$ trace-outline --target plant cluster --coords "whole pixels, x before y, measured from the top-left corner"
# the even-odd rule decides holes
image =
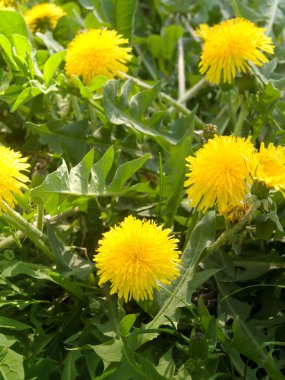
[[[13,380],[104,380],[217,380],[283,380],[285,375],[284,254],[285,202],[285,108],[284,104],[285,10],[283,1],[131,0],[89,0],[45,2],[0,0],[0,126],[1,130],[0,221],[0,379]]]

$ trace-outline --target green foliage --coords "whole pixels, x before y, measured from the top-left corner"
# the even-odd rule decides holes
[[[285,376],[284,323],[284,243],[285,207],[284,194],[255,181],[251,185],[252,209],[248,218],[236,223],[228,221],[212,209],[203,215],[191,207],[185,193],[186,158],[194,154],[205,142],[204,125],[213,124],[219,135],[250,136],[257,149],[262,144],[285,145],[284,66],[284,3],[280,0],[191,1],[157,0],[80,0],[71,2],[57,1],[66,13],[51,31],[30,33],[22,15],[38,1],[16,4],[14,9],[0,9],[0,115],[1,143],[27,156],[31,167],[31,181],[21,195],[17,195],[16,213],[6,210],[0,216],[0,379],[7,380],[101,380],[212,380],[216,379],[281,380]],[[152,219],[170,229],[176,238],[181,252],[180,277],[170,284],[159,284],[152,300],[124,302],[110,292],[110,284],[98,285],[99,278],[93,259],[103,234],[129,215],[142,219]],[[205,81],[198,70],[202,44],[193,31],[202,23],[212,25],[231,17],[244,17],[267,29],[275,44],[275,55],[262,67],[252,66],[249,73],[239,74],[231,85],[211,85]],[[77,33],[90,28],[112,28],[129,40],[133,56],[126,73],[112,79],[99,75],[86,85],[80,77],[67,77],[64,66],[67,46]]]

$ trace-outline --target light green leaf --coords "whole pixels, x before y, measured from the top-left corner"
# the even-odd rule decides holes
[[[9,38],[11,38],[14,33],[17,32],[17,33],[25,36],[28,37],[27,29],[26,24],[23,17],[18,12],[10,10],[5,9],[0,9],[0,33],[5,35]]]
[[[49,86],[51,82],[56,71],[65,58],[66,52],[67,51],[63,50],[56,53],[49,57],[44,66],[44,69],[43,74],[45,83],[47,87]]]
[[[138,315],[139,314],[128,314],[121,320],[119,324],[119,328],[121,336],[126,337],[130,331]]]
[[[7,64],[12,66],[13,69],[17,70],[18,68],[13,56],[12,45],[10,41],[4,34],[0,34],[0,47],[2,48],[4,55],[4,59],[6,60]]]
[[[38,87],[30,87],[25,89],[24,89],[17,98],[11,110],[11,112],[15,112],[20,106],[37,96],[42,93],[42,90]]]
[[[24,356],[20,355],[14,351],[6,347],[0,347],[0,374],[1,380],[24,380],[25,377],[23,364]]]

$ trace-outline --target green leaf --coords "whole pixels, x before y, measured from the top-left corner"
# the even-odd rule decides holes
[[[165,28],[162,32],[162,50],[163,58],[168,60],[172,59],[173,53],[175,48],[178,41],[183,35],[184,30],[183,29],[180,25],[170,25]]]
[[[109,1],[101,0],[101,4],[105,15],[110,21],[112,24],[113,28],[125,37],[131,40],[133,32],[134,24],[135,13],[137,8],[138,0],[113,0]]]
[[[10,41],[4,34],[0,34],[0,47],[1,47],[4,54],[4,58],[9,66],[10,64],[11,66],[16,71],[18,68],[13,56],[12,45]]]
[[[7,10],[0,9],[0,21],[1,19],[0,28],[0,33],[5,35],[10,39],[15,32],[24,36],[28,37],[28,34],[26,24],[24,19],[19,13],[15,11]]]
[[[161,214],[164,220],[166,226],[170,227],[172,226],[177,209],[181,201],[181,196],[183,192],[184,186],[186,166],[186,158],[191,154],[192,148],[194,122],[195,110],[190,115],[183,119],[183,124],[187,124],[188,134],[182,137],[176,146],[173,147],[169,152],[169,156],[163,168],[164,175],[162,179],[162,184],[161,195],[163,200],[166,199],[161,210]],[[178,126],[182,128],[182,125]]]
[[[129,333],[135,321],[138,316],[138,314],[128,314],[121,320],[119,324],[119,328],[121,336],[126,337]]]
[[[196,268],[199,263],[204,250],[206,248],[214,241],[216,231],[215,212],[211,211],[204,216],[194,229],[192,233],[189,241],[182,255],[181,276],[169,287],[170,295],[167,291],[164,302],[154,319],[145,326],[146,329],[157,329],[162,323],[169,323],[169,319],[176,322],[176,317],[175,315],[177,307],[185,305],[185,301],[189,282],[193,277]],[[158,333],[152,333],[142,338],[139,344],[142,344],[147,339],[153,339]]]
[[[122,357],[122,349],[123,345],[121,340],[116,339],[104,343],[99,345],[95,345],[91,347],[97,354],[97,355],[101,357],[103,361],[109,364],[109,363],[114,362],[120,362]]]
[[[144,123],[139,120],[137,120],[136,115],[130,114],[130,108],[128,104],[128,100],[126,98],[131,89],[132,84],[131,80],[126,81],[123,86],[120,94],[118,94],[120,89],[121,82],[118,80],[109,80],[104,87],[103,94],[104,92],[104,109],[106,113],[106,116],[110,122],[116,125],[124,125],[134,131],[139,132],[152,138],[165,147],[165,143],[175,144],[176,141],[166,134],[156,130],[150,128]]]
[[[8,336],[9,335],[0,334],[0,347],[10,347],[16,342],[18,341],[12,337]]]
[[[137,0],[118,0],[115,2],[116,6],[116,22],[115,29],[125,37],[129,39],[130,41],[132,38],[134,25],[135,13],[137,8],[138,2]]]
[[[31,328],[31,326],[11,318],[0,316],[0,328],[4,328],[12,330],[19,331],[25,330]]]
[[[253,7],[249,7],[243,2],[239,0],[235,0],[233,1],[232,2],[236,17],[243,17],[254,22],[259,19],[261,15],[254,10]]]
[[[92,166],[91,163],[93,159],[93,150],[86,154],[82,161],[69,172],[66,163],[63,161],[62,165],[54,172],[48,175],[41,185],[31,190],[31,195],[42,200],[47,211],[53,213],[58,211],[58,207],[65,199],[70,202],[80,197],[92,198],[100,196],[116,196],[126,194],[130,190],[138,192],[144,192],[148,189],[145,183],[135,185],[131,187],[125,186],[123,189],[122,187],[145,162],[148,158],[148,155],[142,157],[128,162],[118,167],[112,182],[109,186],[105,183],[107,175],[113,162],[114,157],[112,148],[110,148],[99,161]]]
[[[245,322],[241,322],[241,321],[238,315],[234,321],[232,326],[233,332],[233,338],[231,344],[235,349],[258,364],[260,368],[264,368],[269,376],[273,380],[280,380],[284,379],[284,377],[279,370],[272,356],[265,353],[262,343],[263,343],[263,339],[259,339],[258,333],[253,327],[249,328]]]
[[[73,163],[75,162],[79,162],[90,149],[90,146],[85,136],[89,133],[90,127],[87,121],[85,120],[69,123],[64,120],[52,120],[42,124],[35,124],[30,122],[26,123],[26,127],[35,134],[40,135],[40,142],[43,144],[48,144],[53,151],[57,154],[62,155]]]
[[[119,193],[125,189],[123,187],[127,180],[131,178],[136,171],[141,168],[148,159],[150,155],[144,155],[144,156],[128,162],[120,166],[117,170],[111,183],[107,188],[107,192],[114,193]]]
[[[78,372],[76,366],[76,362],[82,355],[80,351],[70,351],[65,358],[63,364],[63,371],[61,375],[61,380],[66,380],[66,379],[70,380],[74,380],[78,378]]]
[[[44,66],[44,69],[43,74],[45,83],[47,87],[49,86],[51,82],[56,71],[65,58],[66,52],[67,51],[63,50],[56,53],[49,57]]]
[[[24,357],[21,355],[6,347],[0,347],[0,374],[1,380],[24,380],[25,378],[23,363]]]
[[[24,89],[17,98],[11,110],[11,112],[15,112],[19,107],[35,97],[42,93],[42,90],[38,87],[30,87],[25,89]]]

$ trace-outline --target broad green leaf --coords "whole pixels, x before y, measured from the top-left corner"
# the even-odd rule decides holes
[[[129,333],[138,315],[139,314],[129,314],[125,316],[122,319],[119,324],[119,328],[121,336],[126,337]]]
[[[15,112],[19,107],[35,97],[42,93],[42,90],[38,87],[30,87],[25,89],[24,89],[17,98],[11,110],[11,112]]]
[[[97,355],[101,357],[103,361],[109,364],[109,363],[114,362],[120,362],[122,357],[122,347],[123,349],[122,341],[118,339],[115,339],[99,345],[95,345],[91,347],[97,354]]]
[[[63,371],[61,376],[61,380],[66,380],[66,379],[70,380],[74,380],[78,378],[78,372],[76,366],[76,361],[82,356],[81,352],[79,350],[75,351],[69,351],[63,362]]]
[[[16,342],[18,341],[14,338],[9,336],[10,335],[5,335],[1,333],[0,334],[0,347],[10,347]]]
[[[25,378],[24,368],[23,364],[24,358],[22,355],[20,355],[14,351],[6,347],[0,347],[0,374],[1,380],[24,380]]]
[[[17,70],[18,68],[17,64],[15,61],[13,56],[12,45],[10,41],[4,34],[0,34],[0,47],[2,48],[4,55],[5,60],[6,60],[8,65],[11,65],[14,70]]]
[[[206,248],[212,243],[215,237],[216,230],[215,215],[215,211],[210,211],[199,222],[194,229],[182,255],[181,275],[169,288],[171,295],[167,292],[162,305],[159,311],[152,321],[145,326],[146,329],[157,329],[162,323],[168,323],[169,318],[173,321],[175,321],[175,315],[177,307],[185,305],[185,301],[188,288],[189,281],[192,280],[195,270],[200,260],[204,250]],[[153,339],[158,333],[153,333],[145,335],[140,342],[140,344],[144,343],[146,339]]]
[[[63,161],[62,165],[54,172],[48,175],[41,185],[31,190],[31,195],[42,200],[48,212],[56,212],[59,206],[65,199],[71,202],[79,197],[93,198],[103,196],[118,196],[127,193],[129,189],[138,192],[145,192],[150,189],[146,183],[133,185],[129,188],[128,186],[123,187],[128,180],[130,180],[134,173],[144,164],[148,157],[147,155],[123,164],[117,168],[114,179],[109,186],[105,183],[106,177],[113,162],[114,157],[112,148],[110,148],[98,162],[93,165],[91,163],[93,156],[93,151],[87,153],[81,162],[69,172],[66,163]]]
[[[241,17],[245,18],[254,22],[259,19],[260,19],[261,15],[255,11],[253,7],[250,7],[240,0],[235,0],[232,2],[236,17]]]
[[[113,28],[125,37],[131,40],[133,32],[135,13],[137,8],[138,0],[108,0],[110,1],[101,0],[102,7],[105,15],[110,21],[112,24]]]
[[[277,367],[276,363],[272,357],[265,351],[262,344],[264,341],[260,339],[257,331],[251,327],[250,329],[246,323],[241,321],[238,314],[233,323],[232,330],[233,328],[233,338],[231,344],[235,349],[258,364],[260,368],[264,368],[269,376],[273,380],[281,380],[285,378],[281,373]]]
[[[89,186],[89,191],[92,192],[101,192],[101,193],[106,191],[106,189],[105,185],[107,176],[112,166],[114,159],[114,149],[112,145],[105,153],[100,160],[95,163],[92,167],[91,172],[91,182]]]
[[[186,167],[186,158],[192,153],[192,144],[195,112],[193,111],[190,115],[183,120],[183,123],[187,125],[188,131],[188,135],[182,137],[176,146],[172,147],[169,152],[169,156],[163,168],[164,175],[162,178],[162,189],[160,189],[163,205],[161,210],[161,214],[165,222],[165,225],[170,227],[172,226],[177,209],[181,201],[181,197],[184,187]],[[164,204],[164,199],[166,200]]]
[[[90,126],[86,120],[78,121],[69,123],[64,120],[52,120],[42,124],[35,124],[30,122],[26,123],[26,127],[34,133],[40,136],[40,142],[43,144],[48,144],[53,151],[57,154],[62,155],[73,163],[75,162],[79,162],[90,149],[90,146],[85,136],[90,132]]]
[[[123,87],[120,96],[118,93],[120,89],[120,81],[116,80],[109,80],[104,87],[104,107],[106,114],[106,116],[110,122],[116,125],[124,125],[133,130],[141,133],[152,138],[165,147],[165,143],[175,144],[175,140],[166,134],[150,128],[144,123],[136,119],[136,116],[129,114],[129,109],[128,104],[123,104],[127,102],[123,92],[127,89],[130,90],[132,85],[132,81],[126,81]]]
[[[0,328],[5,328],[11,330],[20,331],[25,330],[31,328],[31,326],[14,319],[2,316],[0,316]]]
[[[27,29],[26,24],[23,17],[18,12],[10,10],[5,9],[0,9],[0,33],[5,35],[10,39],[15,32],[24,36],[28,37]]]
[[[63,62],[66,52],[67,51],[63,50],[56,53],[49,57],[44,66],[44,69],[43,74],[45,83],[47,87],[49,86],[51,82],[56,71],[62,62]]]
[[[108,186],[107,191],[111,193],[118,193],[123,190],[123,186],[124,186],[128,179],[130,179],[137,170],[141,168],[148,159],[150,155],[145,155],[141,157],[128,162],[119,166],[110,185]]]
[[[118,0],[115,2],[116,6],[116,22],[115,29],[125,37],[129,39],[130,40],[132,39],[134,24],[135,13],[137,8],[138,2],[138,0]]]
[[[183,35],[183,28],[179,25],[170,25],[165,28],[162,33],[162,48],[163,58],[168,60],[172,59],[173,53],[175,48],[178,41]]]

